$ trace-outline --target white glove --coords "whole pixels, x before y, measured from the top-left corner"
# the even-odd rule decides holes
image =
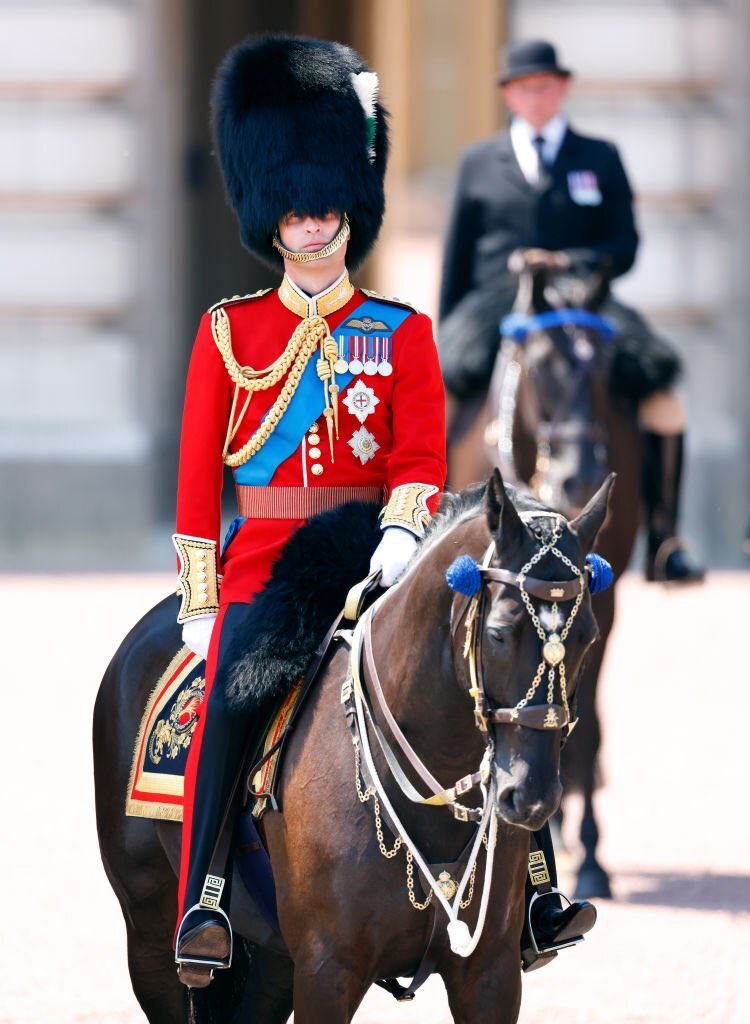
[[[182,642],[187,646],[197,655],[205,660],[207,658],[209,646],[214,624],[217,616],[213,614],[191,619],[184,623],[182,629]]]
[[[370,574],[380,568],[382,574],[380,582],[381,587],[388,587],[394,584],[403,574],[418,545],[417,538],[409,531],[396,527],[389,527],[384,530],[382,540],[373,555],[370,564]]]

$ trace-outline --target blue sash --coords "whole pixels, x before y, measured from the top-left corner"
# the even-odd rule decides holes
[[[279,465],[296,451],[311,424],[320,418],[325,407],[323,384],[318,377],[316,366],[317,359],[313,357],[309,361],[286,411],[265,445],[253,457],[233,471],[236,484],[267,487]],[[334,336],[337,340],[352,337],[390,337],[410,314],[410,310],[368,298],[350,314],[340,326],[335,329]],[[336,373],[336,382],[342,390],[352,380],[354,373]]]

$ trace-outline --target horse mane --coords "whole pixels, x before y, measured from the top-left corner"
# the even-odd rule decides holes
[[[457,493],[445,492],[441,500],[439,509],[429,526],[421,543],[418,556],[442,536],[461,519],[471,519],[483,513],[483,504],[487,486],[487,481],[472,484]],[[541,502],[528,491],[505,484],[506,493],[518,512],[549,512],[553,511],[550,507]]]

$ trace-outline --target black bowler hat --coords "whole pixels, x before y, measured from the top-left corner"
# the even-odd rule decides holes
[[[504,85],[516,79],[530,75],[543,73],[552,74],[567,78],[571,76],[571,71],[558,65],[556,51],[553,45],[543,40],[531,40],[523,42],[512,43],[507,46],[498,78],[498,84]]]

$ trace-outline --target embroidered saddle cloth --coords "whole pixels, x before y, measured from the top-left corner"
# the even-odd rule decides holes
[[[126,815],[180,821],[183,815],[184,775],[188,752],[197,720],[196,711],[205,690],[205,661],[182,645],[156,682],[145,706],[135,744],[126,802]]]
[[[263,750],[270,749],[284,730],[296,701],[295,686],[305,673],[330,626],[342,608],[348,591],[368,574],[370,557],[380,539],[379,503],[351,503],[314,517],[289,540],[264,590],[246,608],[243,619],[228,646],[226,676],[230,704],[252,715],[259,724],[271,721]],[[184,775],[189,749],[196,723],[196,711],[205,690],[205,662],[185,647],[181,647],[155,683],[144,709],[135,745],[126,803],[127,815],[181,821],[183,812]],[[274,760],[266,764],[255,788],[260,793],[271,789],[278,770]]]

